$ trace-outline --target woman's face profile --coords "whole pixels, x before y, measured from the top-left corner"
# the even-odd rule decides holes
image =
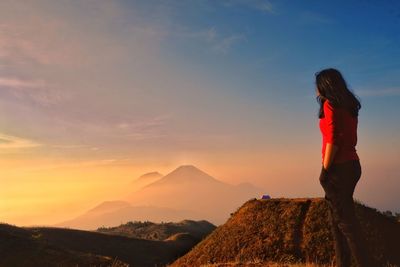
[[[320,96],[320,94],[317,86],[316,89],[316,95],[319,96]]]

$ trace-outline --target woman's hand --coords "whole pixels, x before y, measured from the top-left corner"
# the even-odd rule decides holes
[[[322,164],[321,171],[319,179],[322,186],[325,186],[327,182],[328,174],[329,176],[329,172]]]
[[[333,161],[334,157],[335,156],[338,149],[338,145],[337,147],[336,145],[329,143],[326,144],[324,160],[323,164],[323,168],[325,168],[325,170],[329,170],[330,167]]]

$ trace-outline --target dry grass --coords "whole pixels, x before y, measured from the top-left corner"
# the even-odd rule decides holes
[[[227,262],[229,263],[209,264],[205,264],[198,266],[201,267],[335,267],[335,265],[333,264],[328,264],[322,265],[314,263],[301,263],[293,264],[287,263],[289,264],[283,263],[273,263],[269,262],[259,263],[247,263]],[[399,267],[398,265],[388,264],[385,265],[381,267]]]
[[[334,252],[333,242],[328,219],[328,208],[326,202],[320,198],[312,199],[273,199],[269,200],[251,199],[245,203],[233,213],[227,222],[216,229],[206,238],[185,255],[172,263],[170,267],[191,266],[216,266],[220,267],[243,266],[249,267],[270,266],[303,266],[315,267],[320,266],[333,266]],[[398,251],[398,245],[400,238],[400,224],[394,220],[373,209],[357,203],[356,212],[361,224],[362,230],[366,236],[367,244],[374,259],[380,267],[393,267],[397,265],[387,265],[388,262],[400,265],[400,255]]]
[[[265,267],[316,267],[335,267],[335,265],[333,264],[329,264],[321,265],[314,263],[277,263],[269,262],[249,263],[229,262],[225,263],[213,264],[208,264],[200,265],[200,267]]]

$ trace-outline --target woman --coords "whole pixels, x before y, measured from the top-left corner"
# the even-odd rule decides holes
[[[350,266],[351,257],[350,252],[353,256],[357,265],[361,267],[370,266],[367,259],[367,255],[362,238],[359,224],[355,215],[353,197],[353,193],[356,185],[361,175],[361,168],[359,158],[355,148],[357,141],[357,134],[358,112],[361,107],[360,103],[354,95],[348,88],[344,79],[338,70],[330,68],[316,73],[316,82],[317,100],[320,104],[319,115],[319,124],[322,135],[322,168],[320,178],[320,182],[325,192],[325,196],[330,208],[330,220],[335,243],[336,266],[342,267],[346,267]]]

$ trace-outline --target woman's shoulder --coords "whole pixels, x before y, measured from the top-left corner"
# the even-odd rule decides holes
[[[344,107],[337,105],[332,103],[332,101],[326,100],[325,100],[323,104],[324,113],[337,114],[341,114],[344,116],[352,116],[349,110]]]
[[[328,99],[324,101],[323,105],[324,109],[329,109],[331,110],[336,109],[335,105],[329,100]]]

